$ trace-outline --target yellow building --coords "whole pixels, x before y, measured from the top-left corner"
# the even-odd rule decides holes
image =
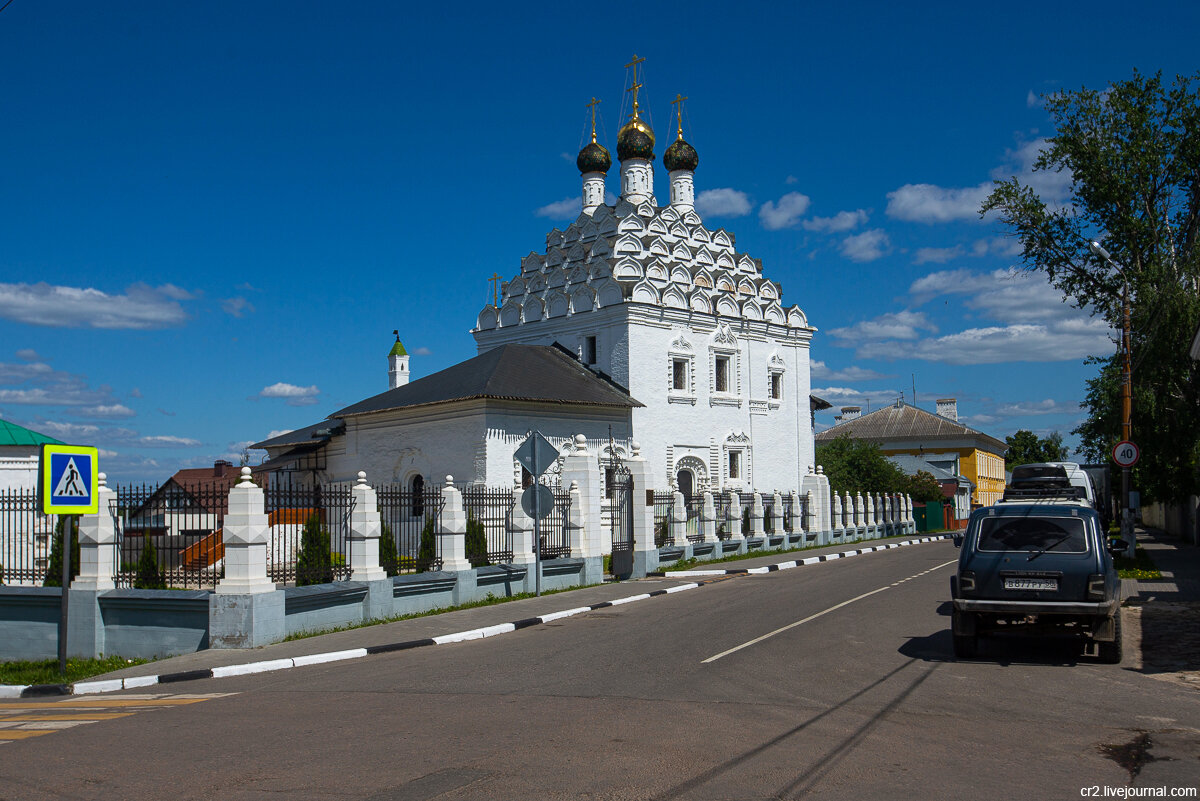
[[[899,400],[894,404],[862,416],[860,407],[844,407],[834,427],[815,435],[816,444],[828,443],[847,432],[857,439],[877,444],[885,455],[912,454],[933,465],[949,469],[966,478],[973,484],[972,503],[979,506],[991,505],[1001,498],[1005,485],[1005,442],[958,422],[956,399],[937,400],[937,415]]]

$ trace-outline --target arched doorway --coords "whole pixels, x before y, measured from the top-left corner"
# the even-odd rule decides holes
[[[685,504],[690,504],[695,488],[695,478],[694,473],[689,469],[685,468],[679,470],[676,475],[676,483],[679,492],[681,492],[684,498]]]

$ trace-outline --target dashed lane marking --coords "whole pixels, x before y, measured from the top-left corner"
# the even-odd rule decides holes
[[[60,700],[36,702],[26,701],[0,702],[0,745],[43,735],[75,726],[132,716],[138,713],[193,704],[215,698],[225,697],[234,693],[214,693],[179,695],[138,695],[111,698],[83,699],[76,697]]]

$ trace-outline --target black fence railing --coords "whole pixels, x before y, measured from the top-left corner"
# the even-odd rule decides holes
[[[736,526],[740,526],[740,522],[736,521],[730,521],[727,519],[730,506],[728,493],[716,493],[714,496],[714,503],[716,534],[719,540],[727,540],[732,536],[733,530],[731,527],[731,523]]]
[[[115,494],[108,511],[113,516],[117,534],[115,545],[115,582],[117,587],[156,588],[213,588],[221,577],[224,552],[223,523],[227,508],[230,482],[185,484],[170,481],[161,485],[118,485],[112,488]]]
[[[656,547],[663,547],[673,542],[670,523],[670,519],[674,501],[674,491],[660,491],[653,492],[654,512],[654,533]]]
[[[467,516],[466,556],[473,566],[511,562],[513,558],[513,543],[509,523],[515,495],[513,489],[472,485],[460,487]]]
[[[567,525],[571,508],[571,498],[569,490],[564,490],[558,484],[549,484],[554,497],[554,507],[551,513],[542,519],[539,524],[541,558],[546,559],[569,557],[571,552],[570,532]]]
[[[379,551],[380,565],[389,576],[401,574],[441,570],[442,556],[439,550],[439,533],[445,497],[440,489],[428,487],[415,492],[409,487],[397,484],[389,484],[376,487],[377,501],[381,519],[381,533]]]
[[[45,580],[56,530],[56,515],[42,515],[38,510],[36,494],[30,490],[18,489],[0,489],[0,584],[35,586],[41,586]]]
[[[350,574],[349,560],[350,516],[354,508],[350,483],[317,484],[272,482],[264,490],[266,511],[269,525],[267,560],[268,578],[277,583],[315,584],[348,579]]]

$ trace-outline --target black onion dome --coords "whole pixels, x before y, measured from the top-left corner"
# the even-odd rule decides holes
[[[612,165],[611,157],[606,148],[594,141],[587,145],[578,153],[576,164],[581,173],[597,172],[606,173]]]
[[[654,158],[653,150],[655,142],[654,134],[649,125],[639,117],[631,120],[623,126],[618,135],[617,142],[618,158],[622,161],[632,158],[640,158],[650,160]]]
[[[680,137],[666,149],[663,155],[663,163],[668,171],[684,170],[694,171],[698,165],[698,155],[696,150],[688,143]]]

